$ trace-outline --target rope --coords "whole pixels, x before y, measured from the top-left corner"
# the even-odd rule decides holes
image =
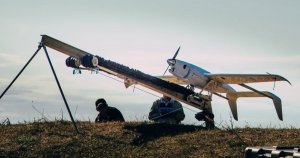
[[[153,120],[154,120],[167,115],[179,110],[183,109],[183,107],[180,107],[182,108],[177,109],[162,115],[161,115],[150,119]]]
[[[160,98],[160,96],[154,94],[146,91],[137,87],[134,88],[144,92],[157,97]],[[107,77],[112,79],[121,83],[122,83],[124,82],[117,79],[111,77],[107,75],[100,73],[98,74],[100,74]]]
[[[137,87],[134,88],[144,92],[157,97],[160,98],[161,98],[161,97],[150,92],[144,90]],[[102,73],[98,73],[100,74],[107,77],[112,79],[118,82],[122,83],[124,82],[119,80],[104,74]],[[187,109],[196,113],[199,113],[196,111],[191,109],[184,106],[182,107],[186,109]]]

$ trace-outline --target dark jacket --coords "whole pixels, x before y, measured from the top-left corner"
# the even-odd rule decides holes
[[[108,107],[107,111],[107,115],[105,118],[100,112],[95,120],[95,122],[107,122],[116,121],[123,122],[125,121],[120,111],[116,108],[112,107]]]

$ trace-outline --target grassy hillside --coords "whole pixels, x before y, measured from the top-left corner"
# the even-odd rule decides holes
[[[247,146],[265,146],[288,145],[300,145],[300,129],[287,128],[283,129],[265,128],[234,128],[226,127],[221,129],[207,130],[199,126],[187,125],[171,125],[147,123],[136,122],[116,123],[105,123],[97,124],[89,122],[77,122],[78,128],[81,134],[77,135],[71,122],[62,121],[46,122],[37,121],[32,123],[26,123],[11,125],[0,124],[0,157],[243,157],[243,152]]]

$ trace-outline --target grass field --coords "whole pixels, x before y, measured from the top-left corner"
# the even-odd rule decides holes
[[[207,130],[200,126],[188,125],[179,125],[157,124],[146,122],[105,123],[77,122],[77,124],[80,134],[76,134],[72,123],[67,121],[58,121],[60,120],[48,122],[46,121],[37,121],[29,123],[9,124],[0,124],[0,135],[1,139],[0,146],[0,157],[243,157],[246,146],[266,146],[289,145],[300,145],[300,129],[291,128],[251,128],[247,127],[241,128],[224,127],[212,130]]]

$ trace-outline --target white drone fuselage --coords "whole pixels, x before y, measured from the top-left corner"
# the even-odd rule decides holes
[[[205,87],[208,83],[211,80],[204,75],[209,74],[211,73],[207,71],[206,70],[196,66],[187,62],[176,59],[169,59],[167,61],[170,66],[169,72],[175,76],[180,80],[184,82],[188,85],[192,85],[200,89],[209,90],[210,92],[221,93],[225,93],[236,92],[232,87],[227,84],[215,84],[215,86],[207,87]]]

